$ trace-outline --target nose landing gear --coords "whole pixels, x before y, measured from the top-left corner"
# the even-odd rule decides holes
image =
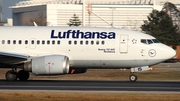
[[[132,73],[129,77],[129,80],[132,82],[136,82],[138,78],[137,75],[136,75]]]

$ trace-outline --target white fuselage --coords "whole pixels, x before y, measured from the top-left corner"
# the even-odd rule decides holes
[[[148,42],[147,38],[148,40],[156,39],[149,35],[134,31],[122,29],[110,28],[104,28],[74,27],[0,27],[0,51],[5,52],[21,54],[28,55],[32,57],[36,57],[41,56],[55,54],[64,55],[70,58],[70,66],[76,68],[125,68],[141,66],[146,66],[153,65],[171,58],[175,55],[175,51],[169,47],[161,43],[151,43],[153,44],[148,43],[144,44],[142,38]]]

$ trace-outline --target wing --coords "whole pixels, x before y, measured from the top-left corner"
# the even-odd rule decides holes
[[[30,56],[21,54],[14,53],[0,52],[0,64],[4,64],[9,65],[20,63],[20,62],[28,60],[29,57],[30,59]]]

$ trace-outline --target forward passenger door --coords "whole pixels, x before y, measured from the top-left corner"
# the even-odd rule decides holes
[[[128,35],[122,34],[124,35],[120,35],[120,44],[119,42],[120,45],[119,50],[120,48],[120,53],[128,53]]]

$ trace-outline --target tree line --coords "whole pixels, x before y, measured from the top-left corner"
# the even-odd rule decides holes
[[[147,20],[144,20],[144,24],[141,27],[141,28],[143,32],[151,35],[155,37],[161,42],[167,45],[175,46],[180,45],[180,12],[174,4],[170,2],[166,2],[163,7],[161,11],[160,11],[153,9],[151,13],[147,16]]]

